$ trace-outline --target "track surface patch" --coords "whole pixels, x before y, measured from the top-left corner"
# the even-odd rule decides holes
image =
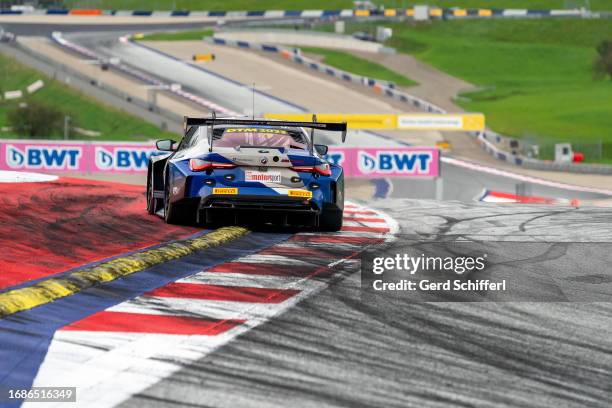
[[[259,325],[326,287],[332,280],[357,271],[355,257],[369,245],[380,244],[393,239],[397,224],[384,214],[350,203],[350,210],[370,212],[367,221],[350,220],[349,214],[344,225],[355,230],[328,234],[312,233],[298,233],[268,247],[227,262],[222,263],[148,291],[140,295],[73,322],[56,331],[34,380],[32,386],[53,386],[59,384],[78,387],[78,407],[95,403],[99,407],[114,406],[230,341],[239,335]]]
[[[36,183],[0,183],[0,241],[3,249],[0,253],[0,263],[2,270],[0,277],[0,290],[62,272],[79,266],[165,242],[188,237],[201,230],[190,227],[166,225],[160,218],[148,216],[144,211],[144,189],[140,186],[66,178],[61,178],[57,181]]]

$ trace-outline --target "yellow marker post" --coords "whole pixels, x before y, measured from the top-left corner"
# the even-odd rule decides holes
[[[483,17],[488,17],[492,16],[492,10],[488,9],[479,9],[478,12],[478,16]]]
[[[453,15],[456,17],[463,17],[467,16],[467,10],[463,9],[457,9],[453,10]]]
[[[384,16],[388,17],[392,17],[396,16],[397,12],[396,9],[385,9],[384,12]]]
[[[207,53],[209,54],[195,54],[192,56],[192,60],[196,62],[203,62],[214,61],[215,59],[215,54],[211,53]]]

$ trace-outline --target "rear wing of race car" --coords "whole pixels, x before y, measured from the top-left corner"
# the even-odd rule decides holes
[[[284,121],[270,120],[248,119],[216,118],[214,110],[210,118],[184,117],[184,131],[186,132],[193,126],[211,126],[211,131],[209,134],[209,151],[212,151],[213,146],[212,129],[215,125],[230,125],[253,126],[288,127],[301,127],[311,129],[311,153],[314,148],[313,132],[317,129],[327,131],[342,132],[341,139],[344,144],[346,139],[347,127],[347,123],[319,122],[316,121],[316,115],[313,115],[313,122]]]

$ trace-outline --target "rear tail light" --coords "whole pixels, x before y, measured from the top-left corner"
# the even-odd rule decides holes
[[[236,164],[223,163],[219,163],[211,162],[199,159],[190,159],[189,163],[191,171],[203,171],[215,169],[231,169],[236,167]]]
[[[306,172],[317,173],[320,175],[326,176],[330,176],[331,174],[331,168],[329,164],[327,163],[323,163],[316,166],[295,166],[291,167],[292,170],[298,172]]]

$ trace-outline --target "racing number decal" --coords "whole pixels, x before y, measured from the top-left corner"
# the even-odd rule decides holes
[[[312,193],[311,191],[301,190],[289,190],[288,193],[289,196],[294,197],[312,198]]]
[[[213,188],[213,194],[228,195],[237,195],[238,193],[238,188]]]

